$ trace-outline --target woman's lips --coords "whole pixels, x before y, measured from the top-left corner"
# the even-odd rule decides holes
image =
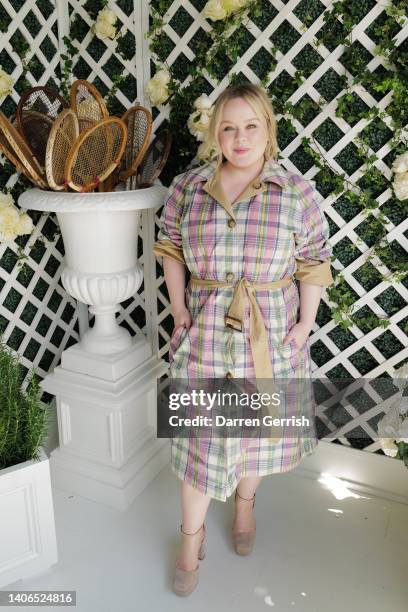
[[[247,153],[245,152],[249,151],[249,149],[239,148],[240,149],[235,149],[234,151],[239,154]]]

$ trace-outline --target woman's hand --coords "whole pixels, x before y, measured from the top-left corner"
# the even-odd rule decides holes
[[[178,327],[182,326],[186,327],[187,331],[191,327],[192,321],[191,315],[189,309],[185,307],[178,310],[173,313],[174,324],[174,328],[173,333]]]
[[[296,347],[300,350],[306,342],[311,330],[309,326],[303,323],[299,322],[294,324],[286,336],[283,342],[284,346],[288,345],[291,341],[295,340],[296,344]]]

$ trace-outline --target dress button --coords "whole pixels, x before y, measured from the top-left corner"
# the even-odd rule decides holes
[[[233,219],[229,219],[228,221],[228,225],[230,228],[234,228],[236,225],[236,221]]]
[[[253,187],[256,189],[260,189],[262,186],[263,185],[259,182],[255,182],[254,184],[253,182]]]
[[[233,374],[231,372],[227,372],[226,374],[226,378],[228,379],[232,379],[233,378]]]
[[[234,278],[234,273],[230,272],[229,271],[226,275],[226,280],[228,281],[232,281]]]

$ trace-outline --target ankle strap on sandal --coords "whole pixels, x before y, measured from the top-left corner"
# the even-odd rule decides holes
[[[235,495],[236,496],[237,496],[241,499],[248,501],[254,501],[255,499],[256,494],[255,492],[252,498],[245,498],[239,495],[238,491],[236,488]]]
[[[180,526],[180,528],[181,532],[186,535],[196,535],[201,529],[205,529],[205,525],[203,523],[200,527],[196,532],[190,533],[185,532],[182,527],[182,523]]]

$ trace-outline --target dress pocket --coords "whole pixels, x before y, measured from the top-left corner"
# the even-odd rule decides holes
[[[170,340],[169,353],[169,361],[172,361],[175,353],[179,347],[184,337],[185,333],[187,333],[187,329],[184,325],[180,325],[173,330]]]
[[[294,339],[287,344],[285,345],[281,342],[277,342],[272,345],[272,348],[275,353],[282,361],[282,366],[285,363],[290,364],[291,368],[294,370],[298,369],[301,364],[304,360],[304,351],[305,347],[298,348]]]

